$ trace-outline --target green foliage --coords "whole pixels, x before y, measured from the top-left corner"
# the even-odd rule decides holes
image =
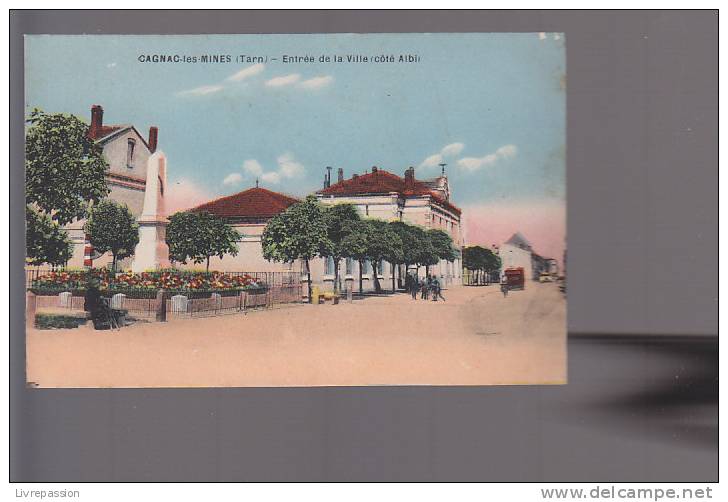
[[[457,257],[456,251],[453,247],[453,243],[452,239],[448,233],[439,229],[432,229],[427,231],[427,235],[433,247],[434,254],[441,260],[454,261]]]
[[[61,228],[58,224],[54,223],[48,215],[39,213],[30,206],[26,206],[26,263],[33,265],[40,265],[45,263],[55,266],[64,264],[72,257],[72,244],[66,231]]]
[[[324,221],[326,228],[327,238],[322,247],[321,256],[332,256],[335,260],[345,257],[351,256],[352,249],[349,249],[351,242],[349,238],[356,230],[361,219],[358,212],[354,206],[347,203],[330,206],[324,211]]]
[[[101,147],[88,137],[88,125],[76,117],[66,114],[47,114],[38,109],[34,109],[26,120],[27,124],[25,148],[25,188],[26,202],[36,206],[62,225],[85,216],[90,202],[96,203],[108,195],[109,191],[105,179],[105,175],[108,165],[103,157]]]
[[[77,316],[60,314],[55,314],[37,313],[35,319],[35,328],[44,330],[55,329],[68,329],[77,328],[81,325],[85,324],[86,320],[85,318]]]
[[[404,243],[395,226],[395,222],[390,222],[386,224],[386,238],[389,243],[382,257],[386,261],[393,264],[399,264],[404,263],[404,256],[405,254]]]
[[[377,293],[381,289],[376,272],[381,261],[389,261],[393,263],[398,263],[402,255],[402,242],[399,236],[386,221],[372,219],[374,220],[366,220],[370,228],[368,245],[367,246],[367,254],[373,265],[374,275],[374,283]]]
[[[326,228],[326,233],[327,237],[323,243],[320,251],[320,255],[326,257],[331,257],[334,262],[334,288],[335,292],[339,292],[339,263],[342,258],[347,257],[351,257],[357,250],[351,238],[356,232],[361,220],[358,212],[354,206],[350,204],[339,204],[328,207],[324,212],[324,221]]]
[[[308,196],[304,201],[291,205],[288,209],[272,218],[268,223],[262,234],[261,242],[264,259],[280,262],[290,262],[297,259],[308,260],[312,259],[318,255],[322,248],[326,248],[327,233],[324,218],[324,208],[319,204],[314,196]]]
[[[395,221],[390,223],[391,229],[395,232],[402,242],[402,263],[409,265],[416,264],[419,262],[420,247],[422,246],[422,241],[423,231],[419,228],[401,221]]]
[[[197,264],[206,261],[206,270],[209,270],[209,260],[211,256],[217,256],[221,258],[226,254],[236,256],[238,252],[237,242],[241,236],[235,230],[222,219],[203,211],[187,211],[176,213],[170,217],[166,232],[166,239],[169,249],[169,256],[171,260],[186,263],[190,260]]]
[[[126,205],[117,203],[109,199],[105,199],[92,208],[89,218],[85,225],[84,229],[89,235],[90,241],[96,251],[102,253],[111,252],[113,258],[112,269],[116,271],[116,264],[118,260],[133,255],[135,248],[139,241],[139,227],[137,222]]]
[[[486,272],[493,272],[499,270],[501,267],[501,258],[491,250],[478,246],[469,246],[463,249],[463,266],[470,270],[482,270]]]

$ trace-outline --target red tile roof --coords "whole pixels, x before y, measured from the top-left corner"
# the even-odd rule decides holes
[[[412,188],[407,188],[404,178],[378,168],[376,171],[347,179],[316,192],[317,194],[339,196],[344,196],[370,194],[386,194],[395,192],[404,197],[410,197],[428,195],[441,205],[460,215],[462,211],[457,207],[432,190],[426,183],[415,179]]]
[[[89,139],[98,140],[107,136],[119,130],[124,127],[128,127],[129,126],[115,125],[110,125],[106,126],[102,126],[98,128],[89,127],[88,135]]]
[[[282,212],[293,204],[299,202],[298,199],[262,188],[255,187],[232,195],[219,198],[200,205],[191,210],[196,211],[206,211],[220,217],[234,219],[257,219],[270,218]]]

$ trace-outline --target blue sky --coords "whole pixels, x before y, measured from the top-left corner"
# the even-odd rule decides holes
[[[521,34],[262,35],[172,36],[26,36],[26,107],[74,114],[89,120],[91,104],[104,106],[104,123],[133,123],[144,135],[151,124],[159,126],[159,146],[168,157],[169,181],[202,196],[220,196],[252,186],[258,176],[262,186],[300,196],[321,187],[325,166],[343,167],[347,176],[376,166],[401,174],[410,165],[417,167],[416,177],[434,176],[440,169],[435,165],[444,159],[455,203],[466,208],[503,202],[563,204],[565,190],[565,41],[562,34],[525,33]],[[282,63],[282,55],[359,55],[365,56],[415,54],[421,59],[415,63]],[[146,54],[231,54],[232,63],[144,63],[137,59]],[[267,56],[269,61],[260,65],[233,60],[240,54]]]

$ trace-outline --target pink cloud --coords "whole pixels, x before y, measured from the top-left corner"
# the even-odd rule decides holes
[[[566,209],[563,201],[545,200],[543,201],[503,201],[464,207],[463,213],[465,237],[467,245],[481,245],[488,248],[493,244],[500,246],[516,231],[520,231],[531,243],[535,252],[543,256],[557,259],[561,263],[565,247],[566,229]]]
[[[201,187],[197,185],[193,181],[183,178],[177,180],[173,180],[169,182],[165,196],[165,212],[169,215],[173,214],[178,211],[187,210],[210,200],[215,197]]]

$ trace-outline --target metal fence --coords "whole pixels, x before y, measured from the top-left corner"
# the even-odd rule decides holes
[[[283,304],[297,303],[302,301],[302,290],[299,272],[226,272],[225,275],[247,275],[253,278],[258,287],[252,287],[240,289],[178,290],[160,290],[152,288],[131,288],[115,287],[99,291],[112,308],[126,311],[129,317],[152,321],[162,318],[166,319],[204,317],[242,312],[252,309],[264,309]],[[36,294],[36,304],[38,308],[65,308],[79,310],[83,309],[85,290],[81,288],[53,287],[34,287],[33,282],[51,270],[26,269],[26,287]]]

